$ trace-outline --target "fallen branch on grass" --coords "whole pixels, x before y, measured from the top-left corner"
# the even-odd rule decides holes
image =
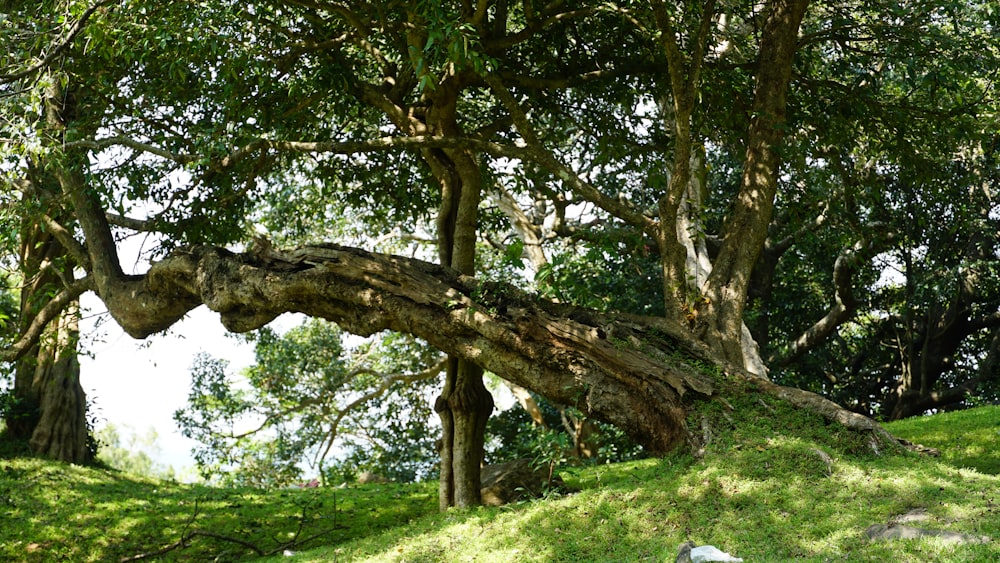
[[[268,554],[253,543],[241,539],[212,532],[198,530],[194,530],[187,533],[180,539],[174,543],[154,551],[131,556],[120,559],[120,563],[124,563],[146,559],[158,556],[182,547],[187,547],[189,541],[194,538],[200,536],[213,538],[235,543],[251,549],[261,557]]]
[[[333,527],[316,533],[300,539],[307,521],[307,512],[310,508],[308,503],[301,505],[302,513],[299,519],[299,524],[290,541],[279,542],[276,548],[267,551],[249,541],[219,533],[202,530],[188,530],[197,517],[199,512],[198,501],[195,501],[194,511],[185,525],[185,529],[180,539],[173,543],[153,551],[137,554],[120,559],[118,563],[129,563],[156,557],[177,549],[188,547],[189,542],[196,537],[207,537],[234,543],[245,547],[251,550],[259,556],[270,556],[288,549],[299,546],[321,537],[327,536],[337,528],[336,519],[337,514],[336,503],[336,492],[334,491]]]

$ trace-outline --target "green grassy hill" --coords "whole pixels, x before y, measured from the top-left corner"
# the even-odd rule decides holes
[[[711,544],[751,562],[790,561],[1000,561],[1000,408],[990,407],[889,424],[891,433],[942,450],[941,458],[875,450],[865,438],[775,405],[767,407],[772,416],[745,415],[736,409],[708,409],[704,419],[710,438],[704,457],[696,460],[686,455],[630,463],[564,470],[563,477],[579,492],[505,507],[437,513],[435,483],[269,491],[221,489],[144,480],[112,472],[33,460],[0,460],[0,561],[121,561],[127,559],[165,561],[500,561],[674,561],[677,546],[687,539]],[[941,537],[873,542],[863,533],[870,525],[891,523],[908,513],[921,519],[908,525],[994,538],[989,544],[958,544]]]

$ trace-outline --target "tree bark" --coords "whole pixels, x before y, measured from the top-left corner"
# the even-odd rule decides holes
[[[723,225],[721,247],[704,290],[704,298],[700,304],[698,329],[700,338],[730,362],[742,363],[744,354],[744,336],[743,313],[753,268],[764,244],[772,215],[780,165],[779,147],[784,131],[788,88],[797,44],[799,27],[809,0],[772,0],[769,4],[757,60],[755,92],[741,184],[734,206]]]
[[[701,286],[695,272],[695,288],[691,282],[692,271],[700,264],[691,264],[694,246],[687,246],[692,234],[686,229],[695,226],[688,221],[693,211],[687,202],[695,198],[700,205],[705,185],[700,183],[697,171],[692,172],[692,165],[697,153],[692,125],[692,118],[696,109],[701,71],[714,16],[715,2],[710,0],[702,5],[697,30],[690,32],[691,53],[685,56],[680,47],[682,42],[672,18],[660,0],[653,0],[651,4],[655,21],[660,33],[660,42],[668,63],[668,76],[671,95],[669,101],[661,101],[661,112],[668,128],[673,134],[673,160],[670,167],[667,190],[658,200],[659,227],[656,236],[660,254],[664,292],[665,310],[679,322],[691,312]]]
[[[56,321],[49,325],[49,337],[44,337],[38,352],[32,380],[32,393],[38,400],[40,416],[28,443],[35,454],[71,463],[86,463],[92,461],[93,452],[90,448],[86,416],[86,397],[80,382],[80,367],[77,354],[79,310],[75,305],[66,310]]]
[[[236,254],[211,246],[182,250],[153,265],[147,275],[133,281],[138,295],[170,295],[189,303],[199,302],[220,313],[223,324],[231,331],[253,331],[288,310],[324,318],[355,334],[366,335],[388,329],[416,335],[446,353],[493,372],[554,401],[573,406],[586,415],[616,425],[653,454],[667,452],[689,440],[685,419],[692,402],[717,396],[721,384],[757,389],[780,395],[857,430],[884,433],[875,423],[810,393],[782,387],[756,377],[729,363],[719,362],[713,352],[693,339],[688,330],[660,319],[609,314],[548,302],[501,284],[482,282],[444,267],[417,260],[332,245],[309,246],[282,253],[260,243],[252,252]],[[147,318],[162,312],[161,325],[170,321],[175,309],[150,310],[160,299],[148,299],[143,309],[122,308],[122,301],[109,302],[124,329],[138,339],[149,335]],[[719,367],[721,375],[695,367],[702,364]]]
[[[483,461],[486,423],[494,407],[492,396],[483,384],[483,369],[468,361],[453,357],[449,361],[446,384],[434,407],[442,421],[442,451],[439,505],[442,512],[452,506],[467,507],[482,504],[480,478],[480,471]]]
[[[6,417],[7,427],[13,439],[26,441],[35,454],[73,463],[84,463],[91,460],[86,422],[86,397],[80,382],[80,369],[77,357],[79,309],[73,301],[48,325],[36,343],[16,362],[13,394],[20,407]],[[51,294],[64,285],[71,285],[73,261],[68,252],[46,229],[26,221],[21,228],[21,251],[20,262],[25,281],[21,291],[20,333],[25,334],[31,327],[40,311],[49,303]]]

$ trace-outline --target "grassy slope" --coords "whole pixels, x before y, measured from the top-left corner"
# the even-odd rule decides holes
[[[582,490],[569,496],[507,507],[436,513],[435,485],[377,485],[345,489],[279,491],[223,490],[146,481],[112,473],[33,460],[0,460],[0,561],[112,561],[169,545],[194,529],[247,540],[264,550],[277,550],[275,561],[673,561],[677,545],[687,539],[714,544],[749,561],[1000,561],[1000,480],[998,464],[1000,407],[983,408],[896,424],[889,429],[917,442],[942,449],[942,459],[907,454],[876,455],[862,438],[773,404],[765,410],[751,408],[756,396],[731,411],[717,404],[704,412],[713,437],[703,460],[682,456],[567,471],[563,476]],[[997,540],[987,545],[954,545],[935,539],[871,543],[862,534],[866,527],[920,507],[930,516],[914,526],[991,536]],[[200,535],[156,560],[243,560],[256,557],[251,549],[230,541]],[[282,555],[282,544],[301,527],[300,537],[320,535],[292,557]],[[829,466],[816,449],[833,457]]]
[[[865,439],[774,404],[765,417],[745,403],[730,412],[719,407],[705,414],[715,437],[702,461],[683,456],[576,471],[571,477],[583,490],[567,497],[502,509],[483,509],[429,517],[387,533],[300,554],[293,561],[596,561],[673,561],[677,546],[686,539],[714,544],[749,561],[1000,561],[1000,477],[949,465],[950,453],[940,460],[904,453],[876,455]],[[925,509],[929,518],[912,526],[991,536],[997,540],[988,545],[954,545],[935,539],[872,543],[862,534],[869,525],[882,523],[915,509]],[[956,426],[964,429],[965,452],[980,452],[985,466],[994,468],[1000,408],[991,408],[952,414],[970,422],[961,424],[949,419],[940,428],[931,417],[920,430],[906,433],[914,442]],[[832,455],[830,466],[816,450]],[[967,453],[963,465],[971,465],[975,455]]]
[[[1000,407],[987,407],[955,412],[944,413],[928,417],[916,417],[894,423],[888,427],[895,435],[941,451],[941,459],[952,466],[973,468],[983,473],[1000,475]]]

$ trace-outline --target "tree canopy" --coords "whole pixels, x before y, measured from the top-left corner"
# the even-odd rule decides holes
[[[27,278],[42,280],[3,359],[25,358],[49,324],[83,291],[95,291],[118,323],[136,339],[166,329],[197,305],[209,306],[232,332],[258,329],[286,310],[324,318],[359,336],[389,329],[422,339],[451,357],[436,408],[442,423],[442,505],[477,503],[484,426],[492,408],[482,369],[618,427],[653,453],[698,442],[686,421],[691,404],[751,389],[772,393],[857,429],[885,437],[872,421],[802,389],[816,391],[868,416],[902,417],[997,396],[1000,311],[997,266],[997,10],[991,1],[811,2],[804,0],[604,3],[583,1],[382,2],[306,0],[161,2],[51,0],[7,3],[0,36],[10,48],[0,70],[6,247]],[[117,248],[123,238],[139,235],[159,241],[150,268],[127,274]],[[44,240],[58,251],[52,267],[17,248],[36,248]]]

